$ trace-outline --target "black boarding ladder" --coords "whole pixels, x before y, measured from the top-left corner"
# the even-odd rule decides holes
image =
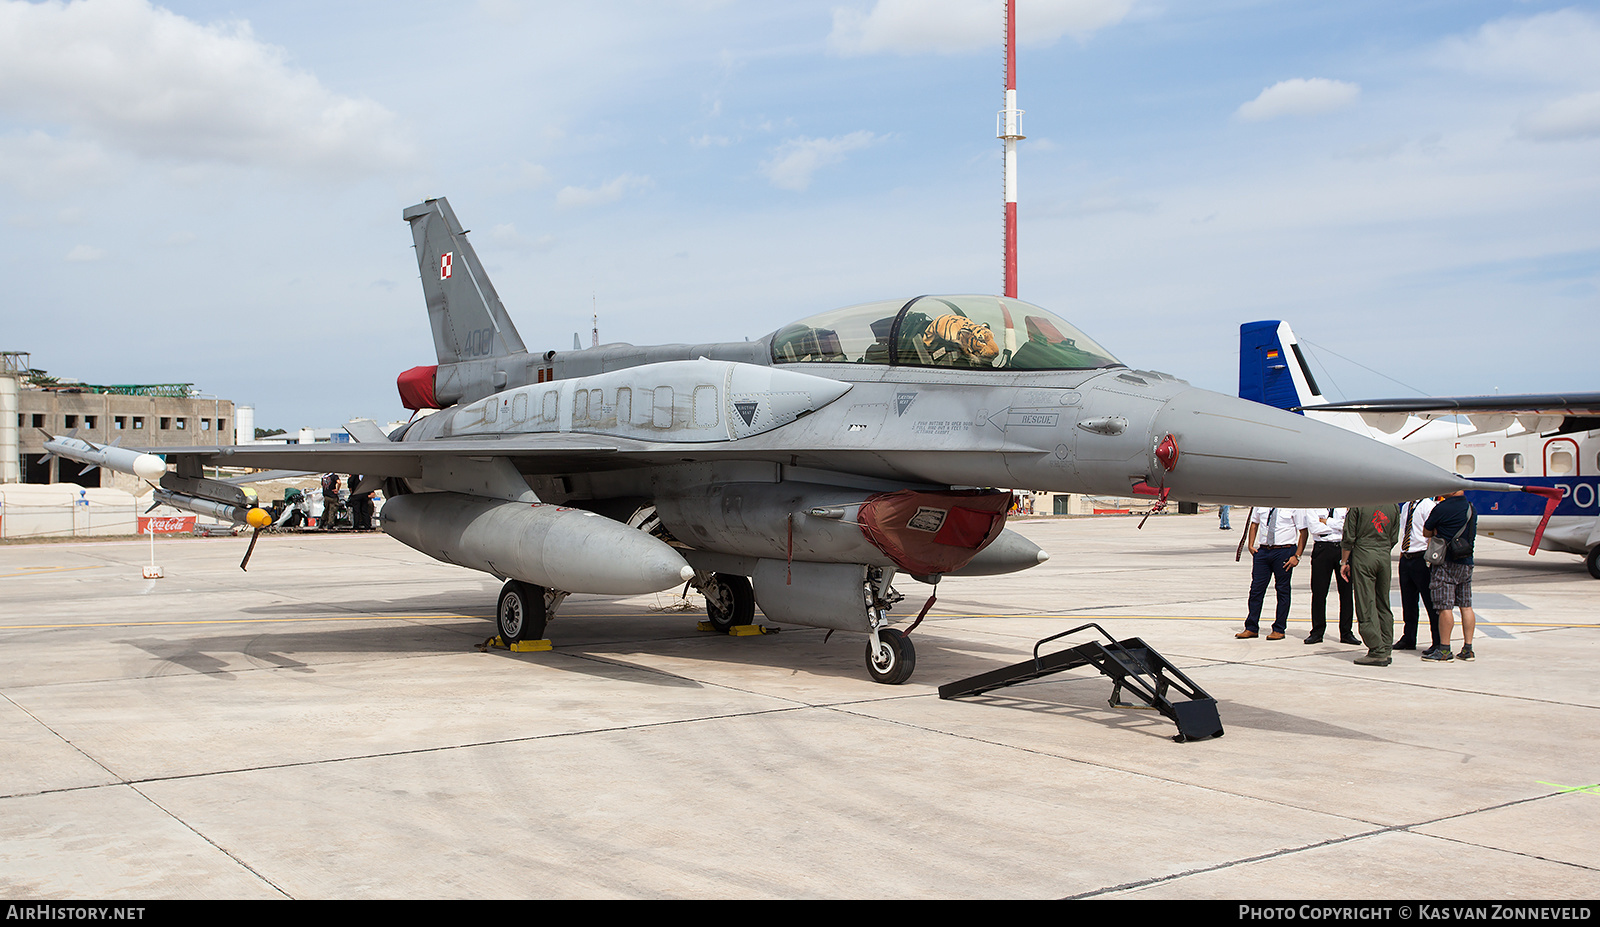
[[[1114,708],[1143,708],[1156,710],[1178,725],[1177,742],[1221,736],[1223,731],[1215,700],[1151,647],[1136,637],[1118,641],[1097,624],[1092,622],[1037,641],[1032,660],[946,684],[938,688],[941,700],[981,694],[996,689],[1091,664],[1115,683],[1108,705]],[[1110,643],[1092,641],[1041,657],[1039,651],[1045,644],[1092,627]],[[1120,701],[1124,687],[1144,705]],[[1186,697],[1175,703],[1168,695],[1174,690]]]

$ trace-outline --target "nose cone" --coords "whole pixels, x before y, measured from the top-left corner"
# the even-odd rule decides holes
[[[1305,507],[1366,505],[1415,499],[1474,487],[1473,483],[1409,454],[1359,434],[1272,407],[1205,390],[1192,389],[1175,396],[1155,417],[1154,437],[1172,434],[1180,452],[1175,466],[1164,478],[1174,497],[1194,501]]]

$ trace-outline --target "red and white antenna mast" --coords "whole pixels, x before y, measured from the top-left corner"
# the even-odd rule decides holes
[[[1016,39],[1015,0],[1005,2],[1006,20],[1005,58],[1006,66],[1004,105],[997,118],[997,137],[1004,141],[1004,166],[1003,170],[1004,202],[1004,296],[1017,298],[1017,210],[1016,143],[1024,138],[1019,132],[1019,118],[1024,112],[1017,108],[1015,43]]]

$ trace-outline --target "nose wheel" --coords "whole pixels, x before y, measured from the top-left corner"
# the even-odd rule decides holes
[[[867,669],[874,681],[885,684],[896,685],[906,682],[911,676],[915,667],[915,648],[910,638],[899,630],[883,627],[868,637],[866,656]]]

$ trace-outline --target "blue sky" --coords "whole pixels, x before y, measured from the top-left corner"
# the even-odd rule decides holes
[[[929,292],[997,292],[1001,286],[1001,12],[997,2],[838,0],[834,2],[342,3],[3,3],[0,10],[0,267],[7,277],[0,350],[26,350],[50,372],[97,382],[193,381],[203,391],[257,406],[257,424],[290,429],[401,415],[393,376],[434,358],[403,208],[430,196],[449,196],[529,347],[567,349],[598,310],[602,339],[642,343],[752,339],[805,315],[855,302]],[[1240,322],[1285,317],[1312,348],[1325,391],[1348,398],[1425,393],[1595,390],[1600,292],[1600,3],[1227,0],[1020,0],[1020,295],[1068,317],[1127,362],[1232,393]]]

